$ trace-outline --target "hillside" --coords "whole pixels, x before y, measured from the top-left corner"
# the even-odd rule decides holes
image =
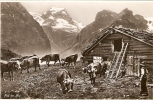
[[[51,52],[51,48],[49,40],[47,36],[44,32],[42,28],[39,24],[39,23],[34,20],[33,18],[28,12],[21,4],[22,3],[2,2],[1,5],[1,28],[2,48],[2,49],[7,46],[11,51],[20,55],[28,55],[35,54],[40,55],[45,54]]]
[[[1,94],[2,99],[140,99],[139,93],[140,91],[140,87],[135,87],[135,85],[136,81],[139,85],[139,78],[134,76],[125,76],[122,78],[117,79],[119,80],[108,80],[104,78],[105,76],[100,77],[99,75],[97,76],[96,81],[95,87],[91,86],[91,82],[90,82],[88,74],[83,74],[80,64],[82,64],[78,62],[75,70],[72,66],[68,68],[64,67],[63,68],[65,68],[72,73],[72,77],[75,81],[73,87],[73,91],[63,95],[61,89],[60,91],[61,85],[57,83],[56,77],[57,71],[62,68],[60,66],[54,66],[52,65],[49,67],[45,65],[41,65],[41,70],[37,70],[37,72],[33,72],[35,68],[30,68],[30,73],[26,73],[26,69],[22,75],[18,72],[14,73],[14,77],[15,81],[10,81],[8,80],[9,78],[5,76],[7,80],[1,82],[2,88],[1,87],[2,92],[2,96]],[[152,92],[149,92],[149,96],[148,96],[143,99],[152,99],[153,97]],[[153,91],[153,88],[148,86],[148,91]]]

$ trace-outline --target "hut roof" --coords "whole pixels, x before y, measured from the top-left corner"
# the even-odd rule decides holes
[[[150,33],[146,31],[141,30],[141,31],[136,30],[132,29],[125,28],[111,27],[109,28],[108,28],[105,30],[103,35],[98,37],[88,46],[82,51],[82,55],[86,54],[88,52],[93,49],[96,45],[98,45],[99,42],[108,36],[108,35],[114,33],[112,32],[117,32],[123,34],[139,41],[145,43],[145,44],[153,47],[153,34]],[[102,32],[104,31],[99,31],[99,33]],[[97,34],[97,31],[96,32]]]

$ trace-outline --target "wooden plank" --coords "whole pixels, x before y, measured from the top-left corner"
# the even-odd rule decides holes
[[[105,39],[116,39],[120,38],[125,39],[129,39],[129,37],[125,35],[118,33],[114,33],[116,34],[112,34],[108,37]]]
[[[135,44],[136,45],[131,44],[133,45],[129,45],[129,47],[140,48],[142,48],[153,49],[152,47],[149,47],[145,45],[141,45]]]
[[[100,47],[105,46],[111,46],[111,43],[103,43],[99,44]]]
[[[112,48],[110,47],[104,47],[102,48],[97,48],[92,51],[95,51],[100,52],[102,50],[112,50]]]
[[[137,48],[131,47],[127,49],[129,50],[142,52],[140,51],[147,51],[147,52],[151,50],[152,53],[153,51],[153,49],[145,48],[141,47]]]

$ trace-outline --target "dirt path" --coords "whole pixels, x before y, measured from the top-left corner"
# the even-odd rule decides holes
[[[128,76],[117,81],[109,80],[104,80],[104,78],[102,77],[97,76],[96,82],[96,86],[94,87],[91,86],[88,75],[85,75],[85,83],[84,80],[84,74],[83,74],[81,69],[80,66],[77,66],[76,69],[71,68],[73,67],[67,68],[70,72],[72,75],[72,76],[76,81],[74,84],[74,91],[65,95],[62,94],[60,90],[60,86],[56,81],[56,73],[59,68],[62,68],[59,66],[51,66],[49,67],[45,66],[41,66],[41,70],[38,69],[37,72],[33,72],[34,69],[31,68],[30,73],[26,73],[26,71],[22,74],[21,74],[18,72],[15,73],[15,81],[11,82],[9,80],[3,81],[1,82],[2,90],[2,95],[4,92],[17,91],[22,91],[21,95],[22,96],[18,98],[31,98],[50,99],[106,99],[104,98],[110,99],[108,98],[115,99],[139,99],[140,97],[139,95],[140,87],[134,87],[133,84],[137,79],[134,77],[130,77]],[[144,97],[147,98],[151,99],[153,98],[152,93],[153,88],[149,88],[149,95],[148,97]],[[3,94],[2,97],[4,96]]]

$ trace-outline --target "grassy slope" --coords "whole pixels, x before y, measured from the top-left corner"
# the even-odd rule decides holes
[[[104,80],[102,76],[101,79],[99,76],[97,77],[96,82],[96,86],[93,88],[91,87],[88,75],[86,75],[86,85],[83,80],[84,75],[82,73],[81,69],[81,65],[78,64],[75,70],[71,67],[67,69],[72,73],[72,77],[75,78],[76,82],[74,85],[74,91],[65,95],[62,94],[60,90],[60,86],[56,81],[56,73],[60,66],[53,66],[51,65],[50,67],[44,66],[46,65],[41,66],[41,70],[38,69],[37,72],[33,72],[34,70],[35,69],[31,68],[30,73],[26,73],[26,71],[21,74],[18,72],[15,73],[15,81],[11,82],[8,80],[7,75],[6,73],[5,76],[7,80],[1,82],[2,88],[2,95],[4,91],[12,91],[17,90],[22,91],[24,95],[21,96],[21,98],[39,98],[44,99],[42,98],[51,99],[56,99],[54,98],[63,99],[72,99],[70,98],[77,99],[105,99],[103,98],[122,99],[127,98],[134,99],[138,99],[139,97],[139,95],[140,87],[137,87],[133,88],[133,83],[136,81],[140,81],[134,77],[127,77],[123,78],[116,82],[108,80]],[[146,98],[153,98],[152,93],[153,88],[149,88],[149,96]],[[97,92],[92,92],[95,91]]]

